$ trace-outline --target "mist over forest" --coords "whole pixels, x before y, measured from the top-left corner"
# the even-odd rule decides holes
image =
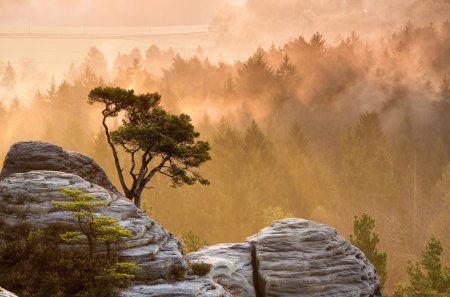
[[[407,259],[420,257],[421,250],[431,235],[437,236],[444,245],[444,262],[449,263],[450,232],[450,46],[449,1],[340,1],[247,1],[243,4],[229,3],[215,7],[214,17],[207,18],[216,43],[214,48],[196,46],[189,54],[155,44],[115,53],[113,60],[94,44],[85,52],[83,62],[70,64],[60,80],[36,66],[32,60],[16,63],[0,58],[0,138],[0,155],[3,159],[12,143],[23,140],[44,140],[90,156],[102,166],[115,184],[119,185],[109,147],[102,129],[100,106],[86,104],[89,91],[97,86],[116,86],[140,93],[157,92],[161,94],[161,105],[170,112],[190,115],[203,140],[210,141],[212,159],[199,169],[212,183],[208,186],[197,185],[172,188],[167,178],[159,175],[143,196],[143,209],[177,236],[191,230],[210,243],[241,241],[278,218],[299,217],[333,225],[344,237],[352,233],[354,217],[367,212],[376,222],[375,230],[380,236],[379,249],[387,251],[387,292],[392,292],[398,282],[406,279]],[[23,9],[18,3],[2,12],[5,16]],[[86,17],[86,22],[95,25],[94,18]],[[108,123],[117,128],[119,120]]]

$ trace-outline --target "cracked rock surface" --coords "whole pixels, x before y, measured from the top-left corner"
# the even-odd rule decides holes
[[[237,296],[312,296],[381,296],[379,282],[375,269],[365,257],[362,252],[338,235],[335,229],[329,226],[306,220],[298,219],[287,219],[276,221],[242,244],[223,244],[204,248],[188,255],[189,260],[209,262],[213,264],[211,275],[214,279]]]

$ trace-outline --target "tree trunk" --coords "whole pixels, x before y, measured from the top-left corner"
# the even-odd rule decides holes
[[[136,194],[134,198],[134,203],[136,207],[140,209],[141,203],[141,192],[140,192]]]
[[[137,193],[132,192],[134,191],[129,191],[126,195],[127,198],[134,202],[135,206],[138,208],[140,208],[141,196],[141,192]]]
[[[86,235],[88,240],[89,250],[89,254],[91,258],[93,255],[93,243],[92,239],[90,235]]]

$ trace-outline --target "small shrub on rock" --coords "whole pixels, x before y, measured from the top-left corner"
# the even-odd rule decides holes
[[[96,201],[94,196],[85,193],[80,190],[61,188],[61,194],[71,200],[70,202],[62,202],[52,201],[52,203],[57,209],[70,212],[73,217],[77,220],[78,226],[77,230],[72,230],[59,234],[60,238],[66,242],[82,242],[86,237],[89,248],[90,255],[92,255],[97,242],[101,242],[105,244],[107,251],[107,257],[111,252],[112,246],[119,243],[132,236],[131,232],[119,226],[118,221],[105,216],[99,216],[94,213],[95,209],[106,206],[106,202]]]
[[[191,271],[191,275],[192,274],[200,276],[204,276],[210,273],[212,266],[211,264],[203,262],[190,262],[189,265]]]
[[[180,265],[174,265],[171,270],[169,274],[166,277],[167,280],[176,281],[180,281],[184,279],[185,277],[186,271],[187,271],[185,267]]]

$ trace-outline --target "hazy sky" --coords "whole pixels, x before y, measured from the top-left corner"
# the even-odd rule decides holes
[[[240,4],[244,0],[127,0],[0,0],[0,24],[4,26],[16,25],[54,26],[159,26],[205,24],[209,23],[219,9],[225,4]]]
[[[30,69],[31,65],[36,69],[35,76],[41,79],[38,86],[54,77],[57,82],[62,79],[71,62],[81,64],[90,46],[95,46],[105,54],[110,69],[118,52],[125,53],[137,47],[143,54],[152,43],[164,49],[171,48],[187,57],[193,54],[199,45],[203,48],[211,61],[245,59],[259,46],[268,48],[272,43],[279,46],[291,39],[302,35],[308,40],[314,32],[321,32],[329,43],[336,41],[338,36],[345,37],[355,31],[366,40],[382,36],[386,38],[410,21],[417,25],[439,24],[450,16],[450,0],[0,0],[0,68],[9,62],[17,69]],[[28,82],[20,93],[23,98],[36,88]],[[56,37],[44,35],[55,32],[61,35]],[[71,34],[82,34],[82,38],[75,38]],[[28,32],[36,35],[28,36]],[[7,33],[17,34],[12,36]]]

